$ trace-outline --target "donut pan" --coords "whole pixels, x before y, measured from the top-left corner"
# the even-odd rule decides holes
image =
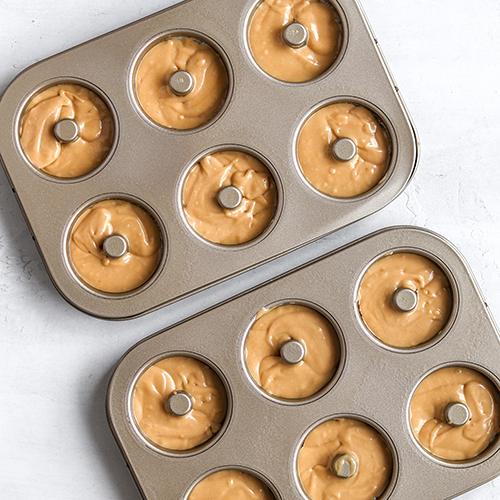
[[[149,337],[130,349],[117,365],[109,383],[107,399],[108,420],[114,436],[144,498],[148,500],[185,500],[194,484],[207,473],[222,468],[236,468],[250,471],[265,480],[279,499],[308,499],[298,481],[296,465],[297,453],[306,433],[316,424],[329,417],[351,416],[369,422],[385,436],[394,457],[394,470],[391,483],[381,498],[395,500],[432,500],[453,498],[490,480],[500,473],[500,457],[498,436],[484,453],[469,462],[445,462],[427,453],[413,437],[408,418],[410,399],[417,385],[425,376],[438,367],[464,365],[484,373],[498,388],[500,345],[498,331],[466,263],[458,252],[439,235],[420,228],[396,227],[376,232],[245,295]],[[289,302],[310,305],[329,317],[339,330],[343,352],[338,373],[326,390],[306,402],[279,401],[264,395],[249,377],[243,357],[245,335],[259,310],[276,304]],[[137,429],[131,409],[131,400],[135,379],[155,360],[173,353],[203,359],[218,372],[226,383],[229,403],[226,423],[213,442],[189,453],[176,455],[162,452],[147,444]],[[356,301],[360,280],[368,266],[383,255],[399,251],[409,251],[421,254],[438,263],[450,280],[454,301],[451,317],[443,332],[432,343],[407,351],[388,348],[375,341],[360,318]]]
[[[0,153],[4,168],[53,283],[65,299],[86,313],[107,319],[124,319],[138,316],[234,276],[380,210],[401,193],[413,175],[417,163],[418,149],[416,134],[400,95],[360,6],[355,0],[332,1],[342,26],[343,42],[337,61],[326,73],[311,82],[299,84],[284,83],[270,77],[258,68],[248,48],[247,34],[249,20],[258,2],[254,0],[189,0],[52,57],[33,66],[18,76],[5,92],[0,103]],[[278,200],[275,217],[269,227],[260,237],[242,246],[229,247],[209,243],[196,235],[187,224],[182,207],[182,187],[186,174],[201,156],[212,150],[248,150],[269,165],[277,184]],[[391,159],[385,179],[367,194],[351,199],[333,199],[315,191],[302,176],[296,160],[296,140],[301,124],[321,105],[336,101],[363,104],[374,111],[384,124],[391,143]],[[75,218],[93,203],[106,198],[125,198],[143,205],[155,218],[163,238],[163,257],[158,270],[149,283],[131,293],[117,296],[99,293],[82,284],[73,271],[68,256],[68,238]],[[147,119],[136,102],[133,81],[138,59],[154,41],[166,35],[192,35],[214,47],[228,67],[229,89],[225,104],[213,120],[190,132],[162,128]],[[115,141],[109,157],[101,167],[81,178],[65,180],[43,174],[28,161],[20,144],[20,123],[28,102],[43,89],[59,83],[77,83],[94,90],[110,107],[115,123]]]

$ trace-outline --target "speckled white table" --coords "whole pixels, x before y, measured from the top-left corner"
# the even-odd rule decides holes
[[[498,209],[500,186],[500,67],[498,56],[500,52],[500,3],[496,0],[483,0],[474,4],[464,0],[363,0],[364,7],[418,129],[422,145],[422,154],[418,173],[404,194],[384,210],[357,224],[221,286],[134,321],[111,323],[89,317],[68,305],[56,292],[46,273],[5,176],[0,168],[0,497],[6,499],[139,500],[138,493],[108,429],[104,408],[106,386],[111,370],[123,353],[140,339],[265,279],[283,272],[365,234],[389,225],[409,224],[423,226],[441,233],[458,247],[469,262],[494,316],[500,319],[500,215]],[[42,59],[175,3],[170,0],[108,0],[101,2],[86,0],[22,0],[14,1],[0,0],[0,93],[21,70]],[[500,478],[460,497],[464,500],[488,500],[500,498]]]

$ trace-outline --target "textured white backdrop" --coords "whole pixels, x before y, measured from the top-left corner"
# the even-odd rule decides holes
[[[418,129],[422,145],[420,166],[415,178],[402,196],[378,214],[237,279],[137,320],[117,324],[94,319],[69,306],[56,292],[45,271],[4,174],[0,168],[0,496],[6,499],[139,500],[139,495],[109,432],[104,411],[105,390],[110,371],[123,353],[140,339],[267,278],[281,273],[363,235],[389,225],[409,224],[423,226],[443,234],[459,248],[470,264],[494,316],[500,319],[500,216],[498,210],[500,187],[500,61],[500,1],[489,0],[473,3],[463,0],[363,0],[363,5]],[[0,94],[19,72],[35,62],[174,4],[173,0],[44,0],[0,0]],[[460,500],[491,500],[500,498],[500,479],[462,496]]]

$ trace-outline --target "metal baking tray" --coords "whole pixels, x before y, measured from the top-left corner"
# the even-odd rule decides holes
[[[500,337],[487,306],[463,257],[443,237],[422,228],[396,227],[382,230],[344,247],[260,288],[143,340],[127,352],[118,364],[109,383],[107,399],[108,420],[114,436],[145,500],[177,500],[187,498],[191,487],[209,471],[227,467],[248,470],[263,478],[275,492],[277,499],[306,499],[297,478],[296,457],[305,433],[315,424],[330,416],[352,416],[373,423],[386,435],[394,456],[394,473],[387,493],[380,498],[394,500],[432,500],[453,498],[500,475],[499,435],[489,449],[472,461],[461,463],[444,462],[426,453],[413,438],[409,422],[409,403],[414,390],[423,377],[436,368],[451,365],[468,366],[486,374],[498,388],[500,381]],[[255,385],[246,369],[243,353],[246,334],[258,311],[265,307],[288,302],[309,304],[333,319],[339,331],[343,349],[340,372],[328,390],[305,402],[284,402],[265,396]],[[164,454],[147,445],[137,429],[131,409],[132,390],[137,377],[155,360],[166,355],[180,353],[200,358],[215,368],[226,382],[230,408],[228,423],[213,444],[187,455]],[[358,312],[357,297],[360,281],[368,266],[381,256],[402,250],[419,253],[437,262],[450,280],[454,301],[451,317],[443,332],[428,344],[407,351],[385,347],[375,340],[366,328]]]
[[[418,145],[415,130],[363,12],[356,0],[331,0],[342,24],[343,42],[339,57],[331,69],[314,81],[301,84],[283,83],[264,74],[256,65],[248,47],[247,34],[249,18],[258,2],[254,0],[187,0],[182,3],[45,60],[22,72],[6,90],[0,102],[0,153],[3,166],[52,281],[65,299],[85,313],[108,319],[124,319],[138,316],[239,274],[378,211],[397,197],[410,181],[417,165]],[[181,202],[183,181],[187,172],[201,155],[220,148],[250,150],[270,163],[278,188],[278,208],[270,228],[259,238],[243,246],[225,247],[209,243],[193,233],[185,219]],[[301,125],[313,110],[330,101],[345,101],[364,104],[376,112],[385,125],[391,141],[392,157],[386,177],[375,189],[355,199],[332,199],[312,189],[302,176],[296,160],[296,138]],[[137,201],[149,209],[158,222],[164,240],[164,254],[159,270],[149,284],[128,294],[116,296],[96,292],[83,285],[72,270],[67,251],[67,240],[73,221],[91,203],[111,197],[120,197]],[[165,34],[192,34],[212,45],[225,61],[229,72],[228,100],[217,118],[207,125],[187,132],[164,129],[145,119],[134,97],[133,79],[138,59],[151,42]],[[56,83],[79,83],[96,91],[110,107],[115,121],[116,138],[111,156],[101,168],[81,178],[65,180],[44,175],[30,164],[22,150],[19,137],[20,121],[27,102],[40,91]]]

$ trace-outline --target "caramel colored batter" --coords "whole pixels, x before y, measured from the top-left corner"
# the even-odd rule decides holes
[[[221,59],[211,47],[192,38],[171,38],[159,43],[146,53],[139,66],[136,78],[136,89],[138,98],[143,109],[152,120],[164,127],[176,129],[192,129],[198,127],[212,118],[221,106],[227,94],[228,82],[227,72]],[[194,77],[195,83],[193,90],[185,96],[176,95],[169,86],[169,80],[172,74],[179,70],[186,71]]]
[[[114,134],[113,119],[107,106],[95,93],[82,86],[66,84],[54,86],[42,92],[30,102],[24,115],[21,130],[21,141],[24,151],[32,163],[38,168],[51,175],[64,178],[71,178],[84,175],[99,166],[108,154],[112,145]],[[75,142],[67,143],[61,143],[55,136],[53,130],[56,123],[64,119],[73,119],[80,127],[80,136]]]
[[[153,220],[146,212],[136,205],[122,200],[107,200],[98,203],[83,213],[74,226],[71,237],[70,246],[70,256],[75,269],[83,280],[95,289],[110,293],[122,293],[130,291],[142,285],[149,279],[156,269],[159,261],[161,250],[161,238],[156,225]],[[129,250],[122,258],[108,258],[101,247],[106,237],[113,234],[117,234],[126,238],[129,244]]]
[[[353,419],[334,419],[321,424],[309,433],[299,453],[298,460],[299,476],[304,489],[312,500],[373,500],[380,497],[386,489],[391,479],[393,463],[392,455],[383,437],[372,427],[360,421]],[[330,469],[332,461],[337,457],[344,454],[349,454],[357,459],[358,465],[357,473],[349,478],[338,478]]]
[[[453,461],[472,459],[484,451],[500,431],[499,393],[495,387],[485,376],[474,370],[461,367],[447,367],[434,372],[424,379],[417,388],[412,399],[410,409],[410,418],[413,434],[423,447],[436,456]],[[444,415],[446,407],[454,403],[462,403],[468,407],[470,414],[469,421],[461,426],[452,426],[447,423]]]
[[[206,156],[199,162],[188,176],[184,191],[184,207],[187,219],[192,228],[207,240],[225,245],[235,245],[245,243],[259,236],[268,226],[274,216],[276,204],[276,187],[271,174],[264,164],[256,158],[246,153],[235,151],[225,151]],[[243,193],[243,200],[239,207],[232,210],[222,208],[217,201],[217,195],[220,189],[231,185],[237,187]]]
[[[271,76],[279,80],[289,82],[304,82],[314,79],[326,71],[333,63],[337,57],[341,44],[341,29],[332,6],[318,0],[265,0],[256,11],[251,23],[249,33],[249,42],[254,58],[261,69]],[[309,33],[308,44],[301,48],[291,48],[283,41],[282,34],[284,28],[294,20],[306,27]]]
[[[134,413],[138,424],[143,433],[153,442],[163,448],[176,451],[192,449],[204,443],[219,431],[225,418],[227,405],[226,394],[224,387],[220,379],[213,370],[200,361],[192,358],[179,356],[165,358],[149,367],[139,379],[135,387],[133,403]],[[165,408],[166,399],[175,391],[183,390],[192,396],[193,404],[192,410],[184,416],[178,416],[171,413]]]
[[[303,173],[312,186],[328,196],[339,198],[351,198],[365,193],[380,183],[386,173],[390,157],[389,142],[387,135],[383,128],[367,108],[349,103],[337,103],[325,107],[314,113],[303,127],[298,140],[298,160]],[[331,153],[331,144],[340,138],[349,138],[357,145],[357,154],[349,161],[338,161]]]
[[[229,469],[213,473],[202,480],[197,484],[189,496],[187,500],[274,500],[275,498],[269,489],[260,479],[249,473],[238,470],[233,470]]]
[[[246,357],[248,368],[254,379],[267,393],[286,399],[299,399],[309,397],[323,388],[331,379],[337,369],[340,357],[340,347],[337,334],[329,321],[316,310],[300,305],[289,304],[276,307],[268,311],[263,309],[248,335],[246,346]],[[293,340],[301,342],[306,351],[304,359],[296,364],[288,364],[280,357],[280,348],[286,341]]]
[[[443,329],[450,315],[453,301],[449,281],[441,269],[430,260],[420,255],[409,253],[397,253],[382,258],[373,264],[367,271],[362,281],[358,296],[360,314],[368,328],[381,340],[388,345],[405,348],[417,346],[430,340]],[[404,312],[397,310],[392,301],[393,293],[399,288],[408,288],[418,293],[418,305],[412,312]]]

